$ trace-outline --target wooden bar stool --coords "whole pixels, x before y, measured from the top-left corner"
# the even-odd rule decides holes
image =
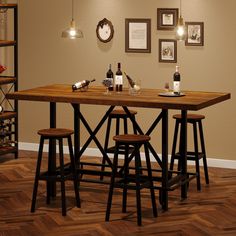
[[[187,151],[187,160],[195,161],[196,172],[197,182],[197,188],[200,192],[201,188],[200,177],[200,173],[199,160],[203,158],[203,163],[205,176],[205,180],[206,184],[209,184],[209,180],[207,163],[205,145],[203,131],[202,121],[205,117],[204,115],[196,114],[188,114],[187,117],[187,123],[192,124],[193,126],[194,149],[194,151]],[[171,157],[170,170],[173,170],[174,162],[175,159],[179,160],[178,161],[178,171],[180,168],[180,163],[181,159],[180,152],[176,152],[176,148],[178,135],[179,127],[181,124],[181,114],[175,114],[177,115],[173,115],[173,117],[176,121],[173,140],[172,153]],[[201,151],[199,150],[198,139],[198,131],[199,131],[201,147]],[[197,127],[198,125],[198,129],[197,131]]]
[[[33,190],[32,203],[31,208],[31,212],[35,212],[36,199],[39,180],[44,180],[48,182],[51,181],[57,181],[61,182],[61,188],[62,210],[62,215],[65,216],[66,214],[66,204],[65,185],[65,181],[69,179],[74,181],[74,188],[76,199],[76,203],[77,207],[80,207],[80,199],[78,185],[78,178],[76,172],[76,164],[74,159],[72,143],[71,139],[71,135],[74,133],[73,130],[68,129],[54,128],[44,129],[37,131],[40,136],[40,142],[36,169],[35,180]],[[53,173],[50,169],[49,165],[51,156],[49,150],[48,161],[48,171],[40,173],[44,141],[49,139],[49,149],[50,151],[50,146],[52,142],[58,140],[59,144],[59,152],[60,168]],[[68,142],[70,158],[70,170],[66,172],[64,168],[63,142],[63,138],[67,138]],[[47,189],[47,204],[50,204],[50,197],[49,193],[50,189]]]
[[[112,202],[113,190],[117,187],[123,189],[123,197],[122,212],[126,212],[127,192],[128,189],[136,190],[136,197],[137,219],[137,223],[139,226],[142,224],[141,219],[141,197],[140,190],[143,188],[148,188],[150,189],[152,204],[153,213],[154,217],[157,217],[157,210],[153,185],[152,173],[150,160],[148,148],[148,144],[150,137],[146,135],[128,134],[118,135],[113,137],[113,139],[116,143],[113,163],[113,167],[108,197],[106,215],[105,220],[109,221]],[[121,177],[116,182],[116,178],[118,175],[118,160],[119,148],[121,145],[125,145],[125,153],[124,170]],[[144,145],[146,161],[148,176],[144,177],[141,173],[142,168],[140,164],[141,163],[140,158],[140,146]],[[135,162],[135,174],[133,175],[129,173],[129,168],[130,170],[129,164],[134,156]],[[135,151],[129,155],[128,150],[129,146],[133,146]]]
[[[115,149],[115,146],[108,147],[109,145],[109,140],[111,129],[112,120],[114,120],[116,121],[115,126],[115,135],[119,135],[120,133],[120,120],[123,120],[123,134],[128,134],[128,118],[129,118],[127,114],[124,110],[116,109],[111,112],[108,118],[106,133],[105,138],[104,151],[107,153],[114,153]],[[125,154],[124,147],[125,146],[120,146],[119,150],[119,154]],[[136,116],[137,112],[132,110],[129,110],[132,117],[135,119],[135,114]],[[100,170],[104,171],[105,169],[105,158],[103,158],[102,161],[102,169]],[[133,133],[136,134],[137,134],[137,132],[134,125],[133,126]],[[129,153],[131,153],[133,151],[133,147],[130,147],[129,149]],[[103,179],[103,175],[101,174],[100,178],[101,180]]]

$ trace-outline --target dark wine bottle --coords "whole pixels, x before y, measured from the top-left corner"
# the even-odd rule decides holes
[[[88,86],[90,83],[95,81],[95,79],[91,80],[86,80],[80,81],[72,85],[72,89],[73,91],[87,87],[88,87]]]
[[[123,77],[121,69],[121,63],[118,63],[118,68],[115,76],[115,80],[116,90],[117,92],[121,92],[122,91],[123,83]]]
[[[180,83],[181,77],[179,71],[179,66],[176,66],[176,70],[173,76],[173,90],[174,94],[175,94],[179,95],[180,93]]]
[[[132,77],[128,76],[124,71],[124,73],[132,89],[133,87],[134,89],[135,83],[131,78]]]
[[[109,66],[109,69],[106,74],[106,79],[110,81],[110,85],[111,84],[108,88],[109,91],[113,91],[114,77],[114,75],[111,68],[111,63]]]

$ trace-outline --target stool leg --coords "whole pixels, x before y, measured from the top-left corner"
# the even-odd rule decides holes
[[[48,176],[52,175],[53,173],[52,174],[51,159],[52,154],[53,156],[52,151],[53,153],[52,146],[53,142],[55,142],[55,140],[49,139],[48,157]],[[50,204],[50,199],[52,195],[51,193],[52,191],[52,181],[50,180],[51,181],[47,181],[46,186],[47,190],[46,203],[49,204]]]
[[[34,185],[32,197],[31,212],[35,212],[36,199],[37,195],[38,183],[39,182],[40,170],[42,158],[43,147],[44,143],[44,139],[41,135],[40,142],[38,156],[37,164],[36,167],[36,171]]]
[[[111,179],[109,191],[107,204],[107,208],[106,212],[105,221],[109,221],[110,215],[110,213],[112,201],[113,192],[114,188],[115,178],[117,171],[118,158],[119,148],[119,144],[117,141],[115,148],[114,160],[113,161],[113,166],[112,170]]]
[[[129,151],[129,145],[126,144],[125,147],[124,165],[124,181],[123,196],[122,211],[124,213],[126,212],[127,198],[127,186],[128,182],[127,184],[128,169],[129,161],[128,163]]]
[[[137,134],[137,130],[134,123],[133,124],[133,130],[134,134]],[[135,115],[132,116],[135,121]]]
[[[203,163],[204,167],[205,179],[206,184],[209,184],[209,182],[208,170],[207,163],[206,154],[205,145],[203,131],[202,123],[203,122],[199,121],[199,129],[200,137],[201,147],[203,155]]]
[[[201,190],[200,175],[199,159],[198,141],[197,132],[196,122],[194,122],[193,125],[194,142],[195,156],[196,169],[197,179],[197,188],[199,192]]]
[[[137,145],[135,145],[135,171],[136,187],[136,199],[137,215],[137,223],[140,227],[142,223],[141,217],[142,219],[141,210],[141,202],[140,185],[140,157],[139,146]]]
[[[124,122],[124,134],[128,134],[128,129],[127,118],[123,118]]]
[[[119,135],[120,125],[120,118],[116,118],[116,135]]]
[[[154,217],[157,217],[157,209],[156,205],[155,192],[153,188],[153,183],[152,172],[150,159],[149,155],[149,151],[147,146],[148,145],[144,144],[145,153],[147,169],[148,173],[148,177],[150,182],[150,191],[152,203],[153,213]]]
[[[63,143],[61,138],[57,139],[59,140],[59,150],[60,166],[61,183],[61,190],[62,206],[62,215],[65,216],[66,216],[66,203],[65,188],[65,184],[64,167],[64,162],[63,147]]]
[[[171,159],[170,166],[170,170],[173,170],[174,168],[174,163],[176,150],[177,140],[179,127],[179,123],[177,120],[175,123],[174,135],[173,140],[172,150]],[[171,172],[170,177],[172,177],[172,173]]]
[[[108,117],[108,121],[107,125],[106,134],[104,147],[104,151],[107,152],[109,142],[109,138],[111,125],[111,117]],[[103,156],[102,161],[102,165],[101,170],[102,172],[105,171],[105,166],[104,166],[106,162],[105,158]],[[101,172],[100,179],[101,180],[103,180],[104,177],[102,173]]]
[[[69,136],[68,139],[68,143],[70,158],[71,167],[73,175],[74,188],[76,200],[76,206],[80,208],[81,207],[80,198],[79,190],[78,186],[79,184],[76,165],[75,159],[73,153],[73,149],[72,145],[71,136]]]

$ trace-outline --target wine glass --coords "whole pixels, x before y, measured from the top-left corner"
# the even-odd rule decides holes
[[[109,95],[109,87],[112,87],[112,81],[113,83],[112,79],[108,78],[105,78],[102,82],[102,84],[106,87],[106,91],[103,93],[107,95],[108,93]]]

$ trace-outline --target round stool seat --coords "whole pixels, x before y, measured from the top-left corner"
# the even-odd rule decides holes
[[[187,114],[187,122],[195,121],[199,121],[200,120],[205,119],[205,116],[200,114]],[[181,114],[176,114],[172,116],[174,117],[173,118],[178,120],[182,118]]]
[[[130,134],[125,134],[121,135],[117,135],[113,137],[113,140],[119,142],[121,142],[129,144],[132,143],[130,144],[137,143],[143,143],[147,142],[151,139],[150,136],[146,135]]]
[[[127,117],[127,113],[123,110],[119,110],[117,109],[118,110],[114,110],[110,113],[110,117],[111,116],[122,118]],[[128,111],[132,114],[130,115],[136,115],[137,113],[137,111],[131,110]]]
[[[74,131],[70,129],[58,128],[50,128],[48,129],[42,129],[38,131],[38,134],[45,137],[54,138],[52,137],[58,138],[62,138],[67,137],[73,134],[74,132]]]

